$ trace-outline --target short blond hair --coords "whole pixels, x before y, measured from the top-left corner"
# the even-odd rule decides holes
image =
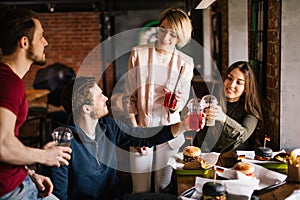
[[[191,38],[192,29],[192,25],[190,20],[188,16],[182,9],[172,7],[167,9],[162,12],[159,18],[159,27],[165,19],[167,21],[173,30],[177,33],[179,41],[178,41],[177,45],[179,48],[183,47],[188,43],[190,42]]]

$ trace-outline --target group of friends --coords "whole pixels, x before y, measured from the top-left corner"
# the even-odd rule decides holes
[[[166,164],[170,156],[176,154],[185,141],[183,133],[190,130],[187,124],[188,116],[182,118],[180,114],[189,99],[194,66],[192,58],[178,49],[188,44],[191,39],[192,25],[188,15],[182,10],[178,8],[169,8],[163,11],[159,19],[157,39],[154,43],[133,47],[129,58],[123,100],[124,112],[126,116],[127,123],[108,117],[109,110],[106,104],[108,99],[98,85],[98,79],[94,77],[78,77],[66,85],[62,94],[62,104],[65,110],[72,118],[67,126],[72,130],[74,136],[70,147],[56,146],[54,142],[47,143],[40,149],[26,146],[18,139],[19,129],[26,120],[28,109],[23,78],[33,64],[44,65],[46,61],[44,50],[48,44],[44,36],[44,29],[36,13],[29,10],[6,7],[1,7],[0,22],[0,46],[1,50],[0,63],[0,82],[1,86],[0,95],[0,200],[9,199],[117,199],[177,199],[176,195],[163,193],[164,189],[171,183],[172,168]],[[224,99],[220,104],[205,110],[205,117],[210,117],[217,121],[215,128],[205,127],[203,120],[194,140],[194,145],[204,148],[208,146],[206,137],[215,141],[209,150],[219,152],[224,152],[240,148],[248,148],[247,143],[249,137],[262,122],[262,114],[259,96],[254,75],[249,63],[245,61],[240,61],[229,66],[222,82],[222,88],[219,92],[220,96],[224,95]],[[117,148],[130,147],[130,162],[132,181],[132,193],[126,193],[120,184],[117,173],[118,169]],[[163,104],[165,93],[170,91],[166,84],[171,80],[178,78],[181,83],[176,92],[177,104],[175,108],[166,108]],[[47,174],[41,175],[26,166],[38,163],[47,166]],[[155,192],[151,192],[151,172],[155,171]],[[220,137],[214,138],[215,132],[219,132]]]

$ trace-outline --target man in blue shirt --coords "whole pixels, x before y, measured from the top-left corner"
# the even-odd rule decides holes
[[[106,116],[108,113],[106,102],[108,98],[104,96],[101,89],[97,84],[94,78],[84,77],[79,77],[73,82],[67,85],[62,96],[62,103],[66,111],[72,114],[74,121],[68,126],[72,131],[75,137],[71,142],[72,154],[69,166],[64,165],[59,168],[55,167],[50,167],[49,173],[54,185],[54,194],[59,198],[63,200],[70,199],[103,199],[107,200],[114,199],[129,199],[130,195],[123,196],[123,191],[119,184],[116,172],[118,168],[117,163],[116,149],[121,146],[125,145],[136,146],[151,146],[165,142],[188,130],[188,127],[183,122],[168,126],[149,128],[133,127]],[[162,194],[149,194],[139,199],[158,199],[152,196],[157,195],[158,196]],[[162,199],[177,199],[177,196],[165,195]]]

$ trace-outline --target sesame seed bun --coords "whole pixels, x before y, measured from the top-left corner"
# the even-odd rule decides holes
[[[184,155],[192,157],[196,156],[200,156],[201,154],[201,149],[199,147],[193,146],[188,146],[183,149],[183,153]]]
[[[256,177],[255,173],[255,169],[254,166],[251,165],[251,164],[243,162],[240,162],[236,164],[235,165],[233,169],[238,171],[246,175],[247,176],[256,178],[254,177]]]
[[[183,153],[184,161],[186,162],[190,162],[200,157],[201,153],[201,149],[199,147],[193,146],[188,146],[183,149]]]

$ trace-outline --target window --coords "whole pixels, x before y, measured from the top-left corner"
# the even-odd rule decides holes
[[[250,20],[250,62],[253,68],[259,87],[262,98],[266,95],[266,81],[267,57],[266,59],[267,51],[267,22],[268,24],[267,12],[268,0],[250,0],[250,11],[251,15]]]

